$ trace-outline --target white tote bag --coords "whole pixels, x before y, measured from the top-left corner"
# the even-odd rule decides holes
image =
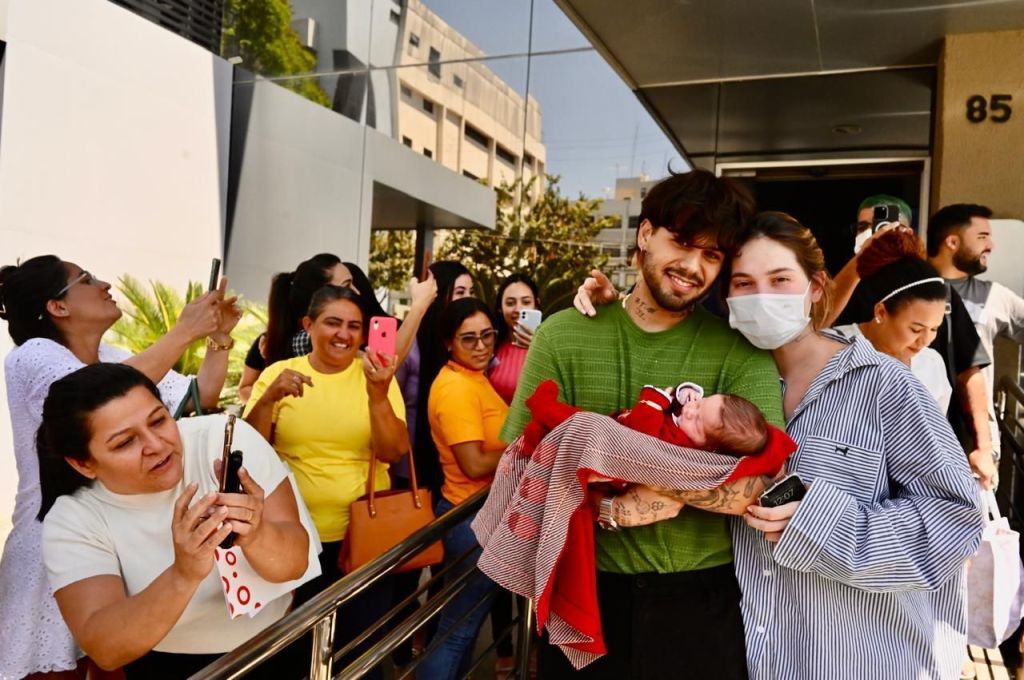
[[[968,592],[968,643],[988,649],[995,648],[1015,631],[1021,619],[1022,599],[1022,570],[1019,548],[1019,533],[1010,529],[1007,519],[1000,516],[994,492],[990,491],[982,492],[987,522],[978,553],[970,560],[967,572]]]

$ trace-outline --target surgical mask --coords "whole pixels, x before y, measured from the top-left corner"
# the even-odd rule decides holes
[[[865,230],[855,235],[854,252],[859,253],[862,249],[867,241],[872,237],[873,233],[871,229],[865,229]]]
[[[797,337],[810,322],[810,318],[806,312],[808,296],[811,283],[802,294],[757,294],[729,297],[727,301],[730,313],[729,318],[730,326],[738,331],[755,347],[766,350],[777,349]]]

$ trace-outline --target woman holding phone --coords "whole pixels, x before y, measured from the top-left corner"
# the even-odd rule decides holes
[[[85,367],[53,383],[45,402],[38,440],[42,487],[43,559],[61,611],[75,639],[100,667],[112,670],[123,666],[125,678],[151,680],[184,678],[206,666],[285,615],[291,604],[290,592],[262,603],[258,615],[231,617],[214,556],[218,544],[232,532],[245,562],[267,583],[288,583],[310,578],[316,569],[310,528],[304,525],[286,470],[265,440],[244,422],[237,425],[232,444],[244,453],[244,466],[238,471],[242,493],[218,493],[217,471],[226,417],[217,415],[174,421],[151,380],[129,365],[100,363]],[[256,677],[279,678],[287,668],[272,663],[259,668]]]
[[[503,280],[498,288],[494,311],[495,325],[498,335],[494,362],[488,374],[491,384],[506,403],[511,404],[527,353],[540,318],[538,287],[531,277],[522,273],[514,273]],[[526,320],[521,320],[521,313],[525,310],[531,310]]]
[[[325,286],[314,293],[302,323],[313,345],[310,354],[277,362],[266,368],[256,383],[243,416],[272,446],[291,469],[324,546],[320,558],[323,575],[298,589],[295,602],[301,604],[342,577],[338,562],[349,523],[349,505],[366,492],[371,455],[384,465],[376,465],[375,490],[390,489],[388,466],[410,451],[404,406],[394,375],[398,359],[393,356],[379,356],[371,350],[360,357],[368,326],[360,296],[347,287]],[[384,579],[343,607],[338,616],[336,645],[354,638],[386,613],[391,600],[391,579]]]
[[[82,655],[63,620],[46,579],[41,554],[41,524],[35,519],[40,507],[39,472],[35,437],[42,415],[43,401],[52,383],[86,365],[107,362],[126,363],[140,370],[159,386],[162,401],[173,412],[188,391],[189,378],[172,371],[173,365],[194,341],[207,337],[207,352],[197,377],[202,408],[215,408],[226,376],[232,331],[241,315],[232,298],[224,299],[226,280],[216,289],[187,304],[174,327],[148,349],[135,356],[101,342],[103,335],[123,314],[109,292],[111,286],[74,263],[65,261],[54,255],[43,255],[0,269],[0,318],[5,319],[16,347],[5,358],[5,373],[18,476],[13,528],[5,543],[0,569],[0,677],[22,678],[37,673],[59,674],[66,671],[72,678]]]
[[[246,357],[245,366],[239,385],[239,397],[244,402],[248,401],[253,386],[266,366],[281,360],[308,354],[312,350],[308,334],[301,324],[314,292],[325,285],[334,285],[352,289],[363,298],[368,317],[386,316],[365,273],[354,263],[341,261],[335,254],[321,253],[299,264],[293,272],[278,273],[273,279],[269,298],[267,331],[254,342]],[[400,362],[409,352],[414,342],[419,323],[436,294],[436,285],[429,276],[423,282],[413,279],[409,285],[411,300],[410,310],[400,330],[397,349]]]
[[[484,371],[492,359],[497,334],[488,307],[480,300],[468,298],[453,302],[442,316],[440,330],[450,358],[433,383],[428,404],[428,414],[433,438],[439,451],[444,483],[436,508],[436,515],[443,514],[490,484],[499,460],[505,448],[499,433],[508,413],[508,407],[485,378]],[[479,602],[492,598],[497,589],[492,581],[478,573],[458,596],[443,609],[434,636],[445,639],[418,667],[417,676],[429,680],[462,677],[468,670],[473,644],[489,608]],[[470,525],[474,517],[469,517],[449,532],[444,539],[446,565],[474,547],[475,553],[457,568],[460,573],[475,566],[480,550]]]

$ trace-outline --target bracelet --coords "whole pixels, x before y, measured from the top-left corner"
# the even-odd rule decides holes
[[[220,351],[231,350],[234,346],[235,342],[234,338],[229,336],[228,342],[221,344],[216,342],[212,337],[208,337],[206,345],[210,351]]]

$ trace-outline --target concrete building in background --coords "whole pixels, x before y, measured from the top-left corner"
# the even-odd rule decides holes
[[[522,176],[527,179],[545,174],[546,154],[542,139],[540,106],[533,97],[525,98],[479,60],[488,56],[419,0],[376,2],[339,2],[335,0],[293,0],[294,25],[308,46],[318,54],[319,81],[332,99],[334,110],[390,136],[423,155],[468,178],[484,180],[492,186]]]
[[[604,200],[597,212],[599,216],[613,216],[620,220],[619,228],[605,229],[598,234],[597,240],[602,249],[609,257],[608,268],[614,282],[620,289],[632,285],[636,279],[636,270],[630,265],[629,253],[636,243],[636,234],[642,202],[648,190],[662,180],[653,180],[644,173],[637,177],[617,178],[613,197]]]

